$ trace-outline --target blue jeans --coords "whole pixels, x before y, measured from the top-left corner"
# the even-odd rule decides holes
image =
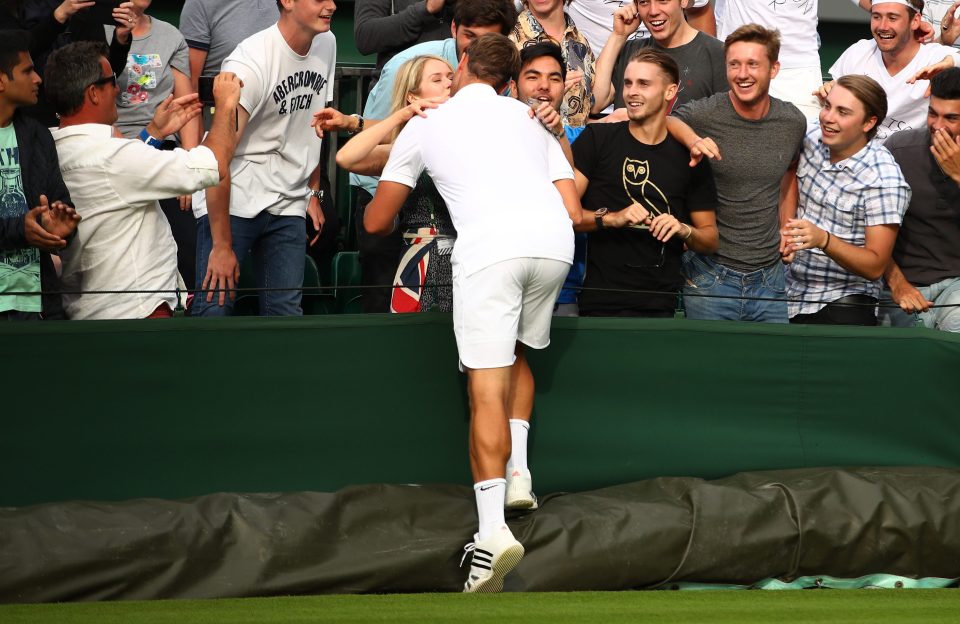
[[[879,324],[883,326],[904,327],[915,327],[918,316],[926,328],[954,332],[960,332],[960,307],[937,308],[918,314],[908,314],[894,304],[889,289],[885,289],[881,297],[879,315]],[[918,286],[917,290],[929,301],[933,301],[935,305],[960,305],[960,278],[949,278],[928,286]]]
[[[239,263],[243,262],[247,255],[252,253],[252,262],[256,288],[281,288],[289,290],[260,291],[259,296],[260,314],[264,316],[293,316],[302,315],[301,303],[306,244],[305,219],[295,216],[275,216],[265,211],[253,218],[230,217],[233,250]],[[199,290],[207,270],[207,265],[212,245],[212,237],[208,218],[205,214],[197,220],[196,288]],[[232,314],[233,302],[226,296],[224,306],[217,305],[218,294],[214,293],[213,302],[207,303],[206,294],[202,293],[194,298],[191,312],[192,316],[226,316]]]
[[[698,320],[735,320],[775,323],[788,323],[784,268],[779,260],[767,267],[746,273],[737,271],[717,263],[713,259],[689,251],[683,254],[683,271],[687,279],[683,292],[687,318]],[[774,299],[778,301],[744,299],[744,297]]]

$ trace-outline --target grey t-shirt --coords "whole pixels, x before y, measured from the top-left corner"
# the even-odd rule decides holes
[[[622,95],[623,80],[626,66],[631,56],[638,51],[648,47],[665,52],[677,62],[680,72],[680,87],[673,106],[677,107],[691,101],[729,90],[725,69],[725,56],[722,42],[699,31],[695,38],[688,43],[674,48],[663,48],[651,37],[628,40],[617,59],[612,78],[615,92],[614,105],[616,109],[625,107]]]
[[[716,258],[718,262],[738,271],[751,271],[768,266],[779,259],[779,203],[781,180],[792,163],[799,156],[807,125],[804,115],[792,104],[771,97],[770,109],[762,120],[748,120],[736,114],[728,93],[718,93],[708,98],[695,101],[681,107],[673,114],[687,123],[701,136],[715,139],[723,159],[712,162],[718,195],[717,220],[720,244]]]
[[[180,22],[180,30],[189,47],[206,51],[208,55],[204,64],[202,75],[213,75],[219,73],[221,64],[240,42],[252,35],[269,27],[278,21],[279,15],[276,0],[186,0],[181,13]]]
[[[183,37],[177,29],[169,23],[151,17],[151,28],[147,34],[133,39],[125,68],[118,78],[119,95],[117,104],[118,118],[116,125],[125,137],[134,138],[152,119],[157,106],[174,91],[173,68],[190,78],[188,51]],[[112,36],[112,27],[108,27],[108,38]]]

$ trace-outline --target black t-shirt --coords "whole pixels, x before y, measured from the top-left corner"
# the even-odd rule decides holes
[[[589,125],[572,145],[575,167],[590,181],[581,202],[585,209],[594,211],[604,206],[614,213],[636,202],[655,213],[668,212],[689,225],[691,211],[714,210],[716,205],[716,189],[709,163],[704,159],[696,168],[689,168],[689,151],[669,136],[658,145],[647,145],[636,140],[629,131],[629,122]],[[626,289],[676,292],[683,285],[680,265],[683,243],[676,234],[665,244],[659,242],[644,228],[611,228],[589,233],[584,288]],[[580,299],[580,310],[587,314],[620,313],[627,311],[672,310],[677,304],[677,295],[657,295],[583,290]]]
[[[918,286],[927,286],[946,279],[960,276],[960,187],[948,176],[944,174],[930,151],[930,136],[926,127],[894,133],[884,144],[892,153],[912,191],[911,200],[902,222],[893,252],[893,258],[911,284]]]

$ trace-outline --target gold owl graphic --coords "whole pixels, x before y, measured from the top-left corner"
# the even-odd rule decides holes
[[[622,178],[625,191],[629,198],[646,209],[655,217],[663,213],[672,214],[668,200],[661,190],[649,178],[650,171],[649,162],[625,158],[623,165]],[[647,224],[638,224],[630,227],[648,229]]]

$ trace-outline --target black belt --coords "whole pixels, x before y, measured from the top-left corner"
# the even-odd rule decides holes
[[[843,297],[832,302],[830,305],[877,305],[879,299],[863,294],[851,294]]]

